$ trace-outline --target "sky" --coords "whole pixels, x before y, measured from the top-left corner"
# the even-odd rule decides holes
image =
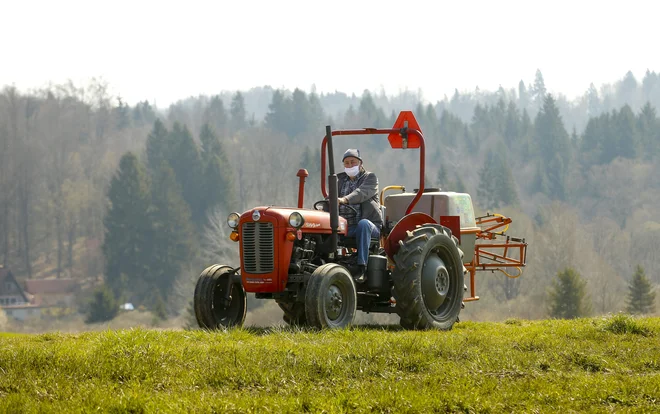
[[[313,85],[318,93],[338,91],[360,95],[365,88],[394,95],[404,90],[421,91],[424,101],[434,102],[455,91],[495,90],[500,86],[517,89],[518,82],[532,83],[537,69],[542,71],[548,91],[573,98],[584,93],[591,84],[614,83],[630,71],[641,81],[647,69],[660,72],[658,8],[655,1],[610,2],[606,1],[369,1],[365,0],[301,1],[98,1],[55,1],[3,0],[0,15],[1,58],[0,63],[0,87],[13,85],[22,91],[70,81],[82,86],[93,78],[102,79],[110,85],[110,92],[132,105],[145,99],[162,107],[183,98],[269,85],[275,88],[299,88],[309,92]]]

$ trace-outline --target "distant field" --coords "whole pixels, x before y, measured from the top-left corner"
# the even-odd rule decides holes
[[[660,318],[632,318],[620,316],[566,321],[530,321],[512,320],[502,323],[461,322],[450,332],[408,332],[395,327],[356,327],[350,330],[317,332],[286,329],[245,329],[211,333],[199,331],[166,331],[139,329],[71,334],[50,333],[37,335],[0,334],[0,412],[209,412],[390,412],[394,413],[417,412],[660,412]]]

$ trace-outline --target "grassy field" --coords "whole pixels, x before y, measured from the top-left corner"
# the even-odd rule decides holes
[[[632,318],[620,315],[611,317],[564,321],[533,321],[511,320],[501,323],[461,322],[450,332],[410,332],[391,326],[360,326],[349,330],[320,332],[288,329],[242,329],[219,332],[132,329],[74,334],[50,333],[36,335],[0,334],[0,412],[282,412],[597,412],[660,412],[660,318]]]

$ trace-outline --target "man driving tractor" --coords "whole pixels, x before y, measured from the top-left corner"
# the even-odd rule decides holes
[[[369,245],[372,238],[379,239],[382,223],[381,211],[378,199],[378,177],[372,172],[366,171],[358,149],[347,149],[343,156],[344,172],[337,174],[339,202],[339,214],[348,220],[348,237],[356,237],[358,254],[356,265],[350,266],[349,270],[357,283],[363,283],[366,279],[365,275],[369,252]]]

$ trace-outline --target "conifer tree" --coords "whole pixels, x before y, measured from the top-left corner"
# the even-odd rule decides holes
[[[567,195],[566,190],[566,173],[568,166],[564,159],[560,154],[556,154],[546,163],[542,164],[543,168],[542,169],[547,180],[548,190],[544,193],[553,198],[561,200],[565,200]]]
[[[450,146],[455,146],[462,135],[467,140],[469,140],[468,129],[459,118],[455,116],[447,110],[443,110],[439,123],[439,133],[441,140],[441,142]],[[466,146],[471,149],[471,144],[466,142]]]
[[[486,156],[485,162],[479,172],[479,182],[477,191],[478,203],[487,209],[498,207],[498,200],[496,200],[495,174],[494,157],[493,151],[489,150]]]
[[[647,102],[651,100],[654,90],[658,91],[657,87],[660,85],[660,75],[654,71],[647,70],[644,77],[642,81],[642,88],[643,100]]]
[[[265,118],[265,124],[267,128],[277,132],[288,133],[288,128],[292,121],[292,115],[291,100],[286,98],[283,92],[277,89],[273,94],[271,102],[269,105],[269,110]]]
[[[517,142],[520,134],[520,118],[517,107],[513,101],[510,101],[507,108],[505,125],[504,132],[504,137],[508,147],[512,149]]]
[[[310,171],[312,171],[315,173],[320,175],[321,171],[321,152],[320,148],[316,147],[314,154],[311,158],[312,162]]]
[[[647,101],[639,114],[637,122],[637,129],[639,132],[640,145],[644,158],[647,160],[653,159],[660,148],[660,123],[657,118],[655,108]]]
[[[502,155],[489,150],[486,157],[484,165],[479,173],[480,181],[477,193],[480,204],[487,209],[498,208],[505,205],[514,205],[518,204],[518,198],[514,180],[510,168],[506,163]]]
[[[421,129],[425,132],[425,135],[432,135],[428,133],[429,126],[429,122],[428,124],[429,119],[427,118],[424,106],[422,102],[418,102],[416,106],[413,111],[414,114],[420,114],[416,115],[416,119],[419,124]]]
[[[287,127],[287,132],[289,137],[294,137],[311,129],[311,120],[312,116],[309,104],[305,92],[297,88],[292,92],[291,103],[291,118]]]
[[[463,138],[466,147],[469,152],[477,152],[479,149],[478,145],[475,139],[471,133],[469,128],[467,124],[465,124],[463,128]]]
[[[202,145],[202,151],[201,156],[203,164],[207,164],[213,155],[217,155],[222,152],[222,147],[221,143],[216,134],[215,128],[211,127],[208,123],[204,123],[200,131],[200,141]]]
[[[549,302],[549,313],[552,318],[570,319],[588,316],[591,311],[591,305],[586,293],[586,283],[575,269],[571,268],[567,268],[558,273],[556,278],[552,280],[551,287],[548,294]]]
[[[138,102],[133,108],[131,118],[132,116],[133,125],[137,126],[141,126],[155,122],[157,118],[156,114],[151,106],[148,101]]]
[[[306,168],[309,174],[308,178],[306,179],[305,194],[306,199],[311,199],[308,197],[313,197],[314,201],[323,196],[321,195],[319,183],[321,179],[321,159],[320,148],[317,147],[313,152],[310,150],[309,160]]]
[[[316,197],[317,190],[318,186],[313,185],[318,182],[320,178],[319,176],[320,172],[319,159],[315,159],[315,155],[309,146],[305,146],[301,155],[300,162],[300,169],[306,169],[309,175],[305,180],[305,187],[304,194],[305,204],[310,204],[310,197]]]
[[[300,168],[308,169],[308,173],[311,168],[313,162],[312,157],[312,153],[309,146],[305,146],[305,147],[301,156]]]
[[[496,105],[491,107],[489,112],[490,120],[492,124],[491,130],[496,131],[499,135],[503,136],[505,132],[507,126],[507,122],[508,108],[504,100],[503,96],[504,92],[502,92],[502,96],[498,100]]]
[[[182,128],[176,122],[171,133],[171,147],[175,149],[170,156],[169,164],[172,168],[182,191],[183,197],[188,204],[193,222],[199,224],[203,222],[204,218],[204,206],[203,202],[204,192],[202,191],[204,171],[201,158],[197,146],[185,124]]]
[[[156,119],[152,130],[148,135],[146,144],[147,166],[152,173],[158,170],[162,161],[164,160],[169,161],[171,151],[168,147],[169,143],[168,132],[166,128],[160,119]]]
[[[617,143],[615,152],[616,156],[620,156],[626,158],[634,158],[636,153],[635,148],[637,145],[637,140],[636,119],[629,105],[624,105],[621,109],[616,119],[616,129]]]
[[[521,117],[520,132],[521,142],[523,147],[520,151],[521,155],[526,158],[530,155],[529,143],[529,139],[533,131],[533,127],[531,119],[526,109],[523,109]]]
[[[579,138],[577,132],[576,127],[574,126],[572,131],[570,139],[572,151],[578,148],[579,142]]]
[[[149,216],[151,199],[148,176],[145,169],[134,154],[129,152],[121,158],[118,171],[111,180],[108,196],[110,205],[104,219],[106,233],[102,250],[106,261],[105,278],[106,282],[113,291],[114,296],[119,298],[127,285],[145,278],[149,271],[151,247],[153,232]]]
[[[629,289],[628,296],[626,302],[626,309],[628,313],[635,314],[648,314],[655,311],[655,306],[654,302],[655,298],[655,293],[653,290],[650,282],[646,276],[643,268],[638,264],[634,275],[628,287]]]
[[[425,136],[433,137],[437,137],[437,130],[439,122],[437,116],[434,106],[429,103],[426,107],[425,112],[425,119],[426,117],[428,127],[425,128],[424,131]],[[389,124],[393,126],[393,123]]]
[[[534,128],[535,146],[539,159],[540,171],[542,178],[548,180],[549,187],[547,195],[552,198],[563,200],[565,196],[565,183],[570,153],[569,137],[562,120],[552,95],[548,94],[544,102],[543,107],[536,117]],[[537,192],[542,191],[544,187],[538,187],[538,180],[534,189]]]
[[[581,142],[580,147],[581,154],[580,161],[582,165],[588,167],[592,165],[600,163],[603,156],[603,147],[605,142],[605,138],[609,133],[609,114],[605,113],[597,117],[590,118],[585,128]]]
[[[130,110],[130,107],[122,101],[121,97],[117,99],[119,100],[117,108],[113,108],[113,113],[115,117],[117,129],[122,130],[130,126],[130,118],[129,114]]]
[[[387,127],[387,117],[382,108],[377,106],[371,94],[368,90],[365,90],[362,95],[358,109],[356,126],[362,127],[367,125],[380,128]],[[364,151],[379,151],[382,147],[377,140],[370,139],[370,140],[365,141],[365,144],[360,144],[365,147]]]
[[[226,131],[229,120],[222,99],[218,96],[214,96],[210,101],[208,107],[204,111],[202,118],[202,123],[211,125],[220,136],[226,136]]]
[[[168,298],[181,271],[181,266],[191,259],[193,248],[193,229],[189,207],[182,197],[181,188],[171,167],[163,161],[153,184],[152,210],[150,216],[154,231],[152,266],[148,278],[149,292],[143,292],[150,303],[155,304],[159,298],[156,294],[163,298]]]
[[[365,90],[360,101],[358,112],[361,118],[362,122],[368,125],[375,125],[378,119],[379,115],[379,111],[375,104],[374,100],[369,91]]]
[[[534,176],[533,180],[532,185],[536,192],[539,192],[543,194],[549,194],[551,193],[550,189],[551,185],[550,185],[548,176],[547,176],[545,168],[544,169],[541,162],[537,162]]]
[[[588,115],[591,117],[596,117],[600,115],[601,109],[601,104],[598,92],[594,84],[591,83],[588,90],[587,94],[588,108]]]
[[[617,97],[619,101],[629,105],[635,105],[638,91],[638,83],[631,71],[628,71],[624,77],[619,83],[617,89]]]
[[[234,176],[229,161],[222,144],[215,134],[213,129],[205,124],[202,128],[200,135],[200,139],[202,143],[202,162],[204,167],[202,189],[203,198],[200,200],[205,217],[214,207],[219,206],[225,210],[231,209],[235,208],[238,200],[234,186]]]
[[[532,93],[532,98],[536,109],[540,109],[544,104],[546,97],[547,90],[545,84],[543,76],[539,68],[536,70],[534,84],[531,91]]]
[[[441,163],[437,174],[437,182],[441,189],[445,190],[448,189],[449,185],[448,180],[447,173],[443,163]]]
[[[527,111],[529,103],[529,94],[527,90],[526,86],[523,80],[519,80],[518,91],[518,106],[521,110],[526,111]]]
[[[230,111],[231,121],[230,125],[231,127],[231,134],[235,135],[236,131],[243,129],[247,127],[247,116],[245,106],[244,97],[240,92],[236,92],[232,99],[230,107]]]
[[[498,198],[501,204],[502,205],[517,206],[519,203],[519,199],[514,178],[511,169],[508,164],[505,157],[501,155],[498,158],[497,185],[498,193]]]
[[[214,154],[206,165],[204,176],[205,189],[204,208],[205,215],[209,213],[213,208],[218,207],[222,208],[226,211],[231,210],[236,208],[238,202],[234,185],[233,174],[226,158],[222,154],[218,155]]]
[[[311,92],[309,96],[310,117],[309,122],[309,127],[313,130],[316,128],[321,128],[325,115],[323,107],[318,96],[315,92]]]

